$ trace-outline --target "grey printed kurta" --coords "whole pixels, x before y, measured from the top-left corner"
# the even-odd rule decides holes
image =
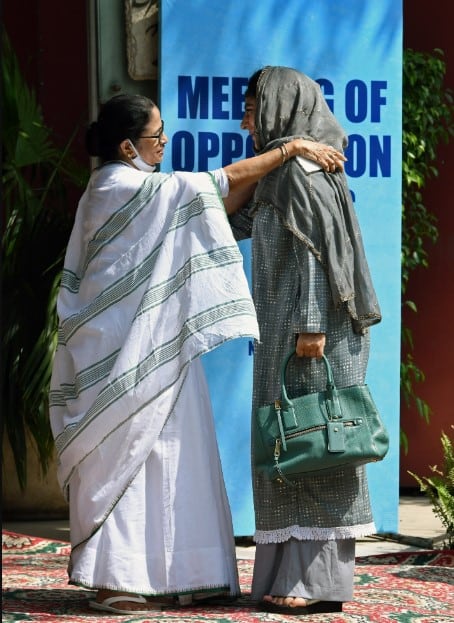
[[[371,279],[356,215],[343,171],[328,173],[320,169],[309,173],[302,159],[292,158],[260,180],[250,205],[231,216],[230,221],[236,239],[252,236],[253,292],[260,332],[254,358],[253,411],[280,398],[280,369],[283,358],[295,344],[299,333],[326,333],[325,353],[331,363],[337,387],[343,387],[364,382],[369,352],[369,327],[381,320],[380,310]],[[306,475],[297,482],[296,487],[268,480],[266,475],[253,472],[253,482],[256,528],[255,539],[258,544],[287,542],[293,538],[318,541],[351,539],[374,531],[365,468],[346,467],[331,471],[325,475]],[[347,145],[347,137],[327,105],[318,84],[300,72],[284,67],[265,67],[257,80],[255,100],[254,146],[259,153],[272,149],[295,137],[318,141],[341,150]],[[287,387],[289,397],[322,390],[326,387],[325,368],[319,359],[294,357],[287,370]]]
[[[252,268],[253,294],[260,330],[260,342],[255,343],[253,391],[253,413],[258,407],[272,402],[280,396],[280,367],[283,357],[294,346],[298,332],[323,332],[327,334],[325,352],[332,366],[336,384],[341,387],[364,382],[369,350],[369,337],[367,329],[364,335],[353,332],[351,320],[344,305],[335,310],[325,270],[306,245],[283,226],[279,215],[272,206],[261,203],[251,218],[246,208],[229,219],[236,239],[252,236]],[[295,488],[282,483],[269,481],[264,474],[253,472],[253,483],[256,526],[255,540],[259,543],[284,542],[292,537],[317,540],[351,538],[374,532],[365,468],[340,468],[327,474],[301,477]],[[324,389],[326,382],[324,366],[319,360],[308,358],[293,358],[288,367],[287,386],[289,397]],[[311,175],[325,175],[321,172]]]

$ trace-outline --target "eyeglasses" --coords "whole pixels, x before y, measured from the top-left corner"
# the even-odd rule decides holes
[[[153,135],[145,135],[138,137],[141,139],[157,139],[160,143],[161,141],[161,139],[164,132],[164,121],[162,121],[162,125],[157,134]]]

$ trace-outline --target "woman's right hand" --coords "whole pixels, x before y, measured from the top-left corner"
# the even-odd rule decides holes
[[[318,163],[328,172],[333,172],[338,168],[343,169],[343,163],[346,159],[344,155],[331,146],[305,139],[297,138],[257,156],[243,159],[225,166],[224,170],[229,180],[229,193],[242,189],[256,182],[271,171],[285,163],[290,158],[300,155]]]
[[[290,142],[295,143],[296,155],[299,155],[315,162],[321,166],[325,171],[332,172],[337,169],[344,170],[344,163],[347,159],[344,154],[333,147],[324,143],[320,143],[306,139],[300,138]]]

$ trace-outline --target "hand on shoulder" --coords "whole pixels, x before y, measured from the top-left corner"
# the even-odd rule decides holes
[[[344,163],[347,159],[342,152],[329,145],[313,141],[308,139],[299,138],[287,143],[287,148],[293,145],[295,150],[294,155],[302,156],[317,163],[327,171],[332,172],[337,169],[344,170]]]

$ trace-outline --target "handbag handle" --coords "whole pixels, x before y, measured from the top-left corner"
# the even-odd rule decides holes
[[[327,393],[326,400],[326,405],[329,419],[333,420],[342,418],[342,414],[336,386],[331,366],[326,356],[322,355],[323,363],[324,361],[327,377],[327,382],[326,389]],[[283,361],[281,368],[281,385],[282,405],[285,410],[293,410],[293,404],[291,400],[288,396],[285,384],[285,379],[287,367],[290,360],[296,353],[296,349],[292,349],[286,356]]]

